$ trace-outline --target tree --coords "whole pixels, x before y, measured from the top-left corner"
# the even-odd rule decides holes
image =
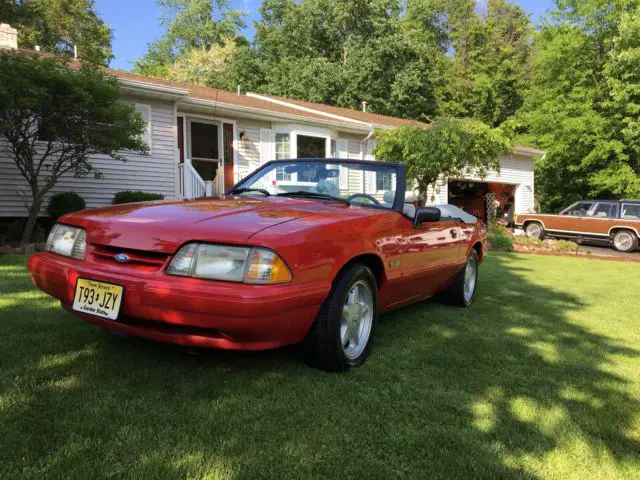
[[[531,86],[524,96],[524,102],[513,123],[523,140],[547,150],[547,156],[536,164],[536,189],[543,211],[556,211],[574,199],[600,197],[616,198],[640,196],[640,147],[638,127],[640,120],[639,66],[638,61],[640,0],[603,1],[599,0],[578,1],[563,0],[552,14],[551,19],[539,33],[535,47],[535,72]]]
[[[141,59],[137,61],[133,70],[142,74],[161,77],[167,77],[172,67],[176,61],[189,62],[188,57],[195,51],[199,54],[206,54],[216,47],[224,47],[228,40],[235,37],[238,31],[245,26],[241,11],[230,9],[228,0],[156,0],[162,10],[162,23],[166,28],[165,34],[158,40],[150,45],[147,54]]]
[[[447,88],[443,97],[442,109],[445,114],[475,118],[495,127],[516,113],[522,102],[522,95],[529,82],[531,48],[533,33],[529,18],[522,8],[503,0],[487,0],[485,12],[476,12],[476,1],[464,0],[448,0],[442,8],[448,19],[447,31],[452,53],[445,75]]]
[[[1,0],[4,4],[0,10],[3,22],[9,23],[18,30],[18,37],[19,45],[24,47],[33,48],[37,45],[44,51],[60,54],[72,54],[76,45],[79,57],[84,61],[103,65],[107,65],[113,57],[111,46],[112,36],[112,31],[100,18],[95,9],[93,0]]]
[[[427,194],[429,186],[435,187],[437,180],[441,177],[459,177],[471,172],[480,177],[486,176],[488,170],[499,170],[499,157],[511,151],[511,140],[498,128],[492,128],[479,121],[470,119],[457,119],[445,117],[426,127],[418,126],[403,126],[393,130],[378,130],[375,134],[378,142],[373,153],[378,159],[389,162],[397,162],[405,164],[407,180],[415,183],[419,192],[419,199],[423,205],[427,200]]]
[[[106,76],[99,68],[84,66],[75,71],[70,71],[62,61],[3,51],[0,55],[0,132],[7,140],[7,152],[26,181],[31,194],[29,215],[22,239],[23,244],[30,241],[45,196],[64,175],[71,174],[80,177],[90,175],[98,178],[101,174],[91,162],[91,155],[101,154],[125,161],[120,150],[127,149],[142,153],[148,150],[142,138],[146,125],[132,107],[121,102],[119,86],[115,78]]]
[[[361,102],[366,100],[371,111],[398,116],[417,118],[436,114],[439,70],[444,55],[434,33],[433,18],[427,16],[409,21],[405,14],[405,2],[398,0],[358,0],[347,2],[339,0],[266,0],[261,7],[261,20],[256,23],[255,51],[263,66],[264,83],[259,90],[267,93],[360,109]]]

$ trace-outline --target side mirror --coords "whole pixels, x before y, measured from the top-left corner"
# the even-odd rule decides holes
[[[435,222],[439,221],[441,217],[441,212],[439,208],[433,207],[421,207],[416,210],[414,221],[414,227],[417,228],[424,222]]]

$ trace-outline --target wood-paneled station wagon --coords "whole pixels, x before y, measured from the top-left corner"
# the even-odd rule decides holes
[[[470,306],[475,293],[479,266],[487,250],[486,228],[483,223],[452,205],[417,208],[405,195],[405,172],[401,164],[323,158],[269,161],[222,196],[191,200],[141,203],[86,210],[61,217],[49,237],[45,251],[29,258],[29,270],[36,285],[59,300],[69,312],[104,329],[181,345],[247,350],[261,350],[302,342],[309,361],[322,369],[341,372],[364,362],[378,314],[439,294],[458,306]],[[364,187],[369,181],[378,187],[375,194],[366,193]]]
[[[574,203],[558,214],[520,214],[515,217],[514,222],[517,227],[523,228],[528,237],[542,239],[546,236],[582,240],[587,240],[611,245],[616,249],[623,252],[630,252],[638,249],[640,233],[640,200],[585,200]]]

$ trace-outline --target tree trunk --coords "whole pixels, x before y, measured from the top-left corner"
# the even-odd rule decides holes
[[[21,246],[23,246],[31,242],[36,224],[38,215],[40,211],[42,203],[42,197],[38,197],[33,199],[31,207],[29,212],[29,216],[22,235]]]

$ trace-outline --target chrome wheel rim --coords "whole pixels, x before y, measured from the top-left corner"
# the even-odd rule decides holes
[[[358,280],[351,287],[346,297],[342,312],[340,331],[341,343],[345,356],[350,360],[357,359],[364,351],[368,342],[371,331],[374,311],[373,302],[373,295],[370,287],[366,281],[362,280]]]
[[[541,226],[536,223],[531,223],[533,224],[529,224],[526,228],[526,233],[527,237],[532,238],[540,238],[541,234]]]
[[[633,239],[630,233],[623,232],[616,235],[614,239],[614,243],[615,247],[619,250],[626,250],[630,249],[633,243]]]
[[[472,254],[469,258],[466,264],[464,278],[464,298],[466,302],[470,302],[473,297],[475,289],[477,278],[477,263],[475,258]]]

